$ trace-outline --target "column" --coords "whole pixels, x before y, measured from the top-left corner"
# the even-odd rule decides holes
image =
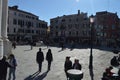
[[[1,25],[2,21],[2,0],[0,0],[0,59],[2,59],[3,55],[3,40],[1,38],[1,27],[2,23]]]
[[[2,0],[2,5],[3,3],[2,8],[2,22],[1,33],[3,41],[3,54],[6,55],[10,53],[11,51],[11,43],[8,39],[7,32],[8,21],[7,23],[8,19],[8,0]]]

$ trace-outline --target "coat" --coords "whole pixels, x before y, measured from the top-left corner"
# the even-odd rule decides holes
[[[47,52],[46,56],[46,60],[49,62],[53,61],[53,57],[51,52]]]
[[[65,61],[64,66],[64,68],[65,72],[70,69],[72,69],[72,62],[70,61]]]
[[[81,66],[78,62],[77,65],[75,62],[73,65],[73,69],[76,69],[81,70],[82,67]]]
[[[0,61],[0,76],[5,75],[7,75],[7,69],[8,67],[12,67],[8,62],[1,60]]]
[[[37,53],[36,59],[37,63],[42,63],[44,61],[44,57],[43,52],[39,51]]]

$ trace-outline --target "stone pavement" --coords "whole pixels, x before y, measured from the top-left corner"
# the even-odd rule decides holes
[[[71,56],[71,60],[74,61],[74,58],[78,58],[80,63],[81,63],[82,67],[82,72],[83,70],[84,75],[82,80],[101,80],[102,74],[104,71],[106,67],[110,66],[110,62],[111,58],[116,54],[113,54],[112,52],[100,50],[98,49],[93,49],[93,69],[91,70],[89,70],[89,62],[90,50],[89,48],[83,49],[75,49],[71,50],[67,48],[65,50],[61,51],[61,48],[57,47],[48,47],[52,50],[53,56],[53,61],[51,66],[51,70],[49,72],[45,72],[47,71],[47,62],[48,61],[44,60],[42,68],[42,72],[37,74],[38,66],[36,62],[36,53],[39,49],[41,47],[34,47],[33,50],[30,50],[30,46],[17,46],[17,48],[16,49],[12,49],[13,53],[14,53],[17,60],[18,66],[17,65],[16,76],[16,80],[66,80],[66,77],[64,71],[64,65],[65,57],[67,56]],[[49,49],[45,46],[41,46],[43,52],[45,57],[48,50]],[[33,73],[37,72],[36,73],[36,74]],[[95,79],[92,79],[93,78]]]

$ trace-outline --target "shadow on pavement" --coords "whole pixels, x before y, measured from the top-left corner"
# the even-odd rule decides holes
[[[49,48],[47,48],[42,49],[45,50]]]
[[[43,80],[47,75],[48,71],[47,71],[42,74],[36,77],[34,80]]]
[[[36,72],[31,75],[30,75],[23,80],[34,80],[35,77],[39,75],[40,72],[38,71]]]
[[[94,68],[89,69],[89,73],[90,73],[91,80],[94,80],[94,76],[93,69]]]
[[[94,76],[93,67],[93,57],[92,53],[90,53],[89,64],[89,71],[91,79],[92,80],[94,80]]]
[[[43,74],[39,75],[40,72],[38,71],[33,74],[25,78],[24,80],[43,80],[47,75],[48,71],[44,72]]]

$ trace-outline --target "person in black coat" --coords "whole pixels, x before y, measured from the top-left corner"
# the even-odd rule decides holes
[[[119,61],[117,60],[117,56],[114,56],[111,60],[111,62],[110,60],[111,65],[116,67],[119,66]]]
[[[52,60],[53,62],[53,57],[51,51],[51,49],[49,49],[46,55],[46,59],[48,62],[48,70],[49,72],[51,65]]]
[[[2,60],[0,60],[0,80],[6,80],[7,72],[7,68],[9,67],[13,67],[6,61],[6,57],[4,55]]]
[[[66,59],[64,65],[64,70],[66,74],[67,79],[68,79],[68,75],[67,71],[70,69],[72,69],[72,60],[71,62],[70,57],[66,57]]]
[[[78,59],[75,59],[73,66],[73,69],[76,69],[81,70],[82,67],[81,64],[80,64]]]
[[[40,47],[38,53],[37,51],[36,62],[38,63],[39,67],[39,72],[41,72],[42,63],[44,60],[44,55],[42,51],[41,52],[41,48]]]

